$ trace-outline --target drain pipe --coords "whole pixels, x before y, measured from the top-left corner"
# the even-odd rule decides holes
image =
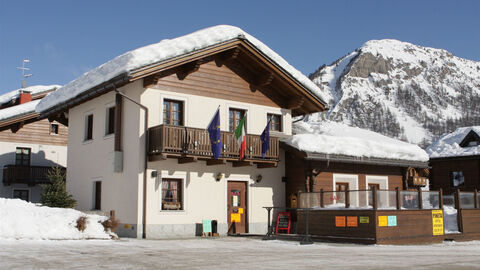
[[[148,158],[148,144],[149,140],[148,125],[148,108],[124,94],[117,90],[114,84],[114,91],[121,96],[142,108],[145,112],[144,126],[145,134],[145,150],[144,163],[143,186],[143,202],[142,225],[142,238],[145,239],[146,237],[146,217],[147,213],[146,209],[147,203],[147,180]]]

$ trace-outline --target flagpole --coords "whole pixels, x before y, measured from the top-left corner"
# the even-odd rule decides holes
[[[205,131],[208,131],[208,125],[209,127],[210,125],[214,119],[217,111],[220,109],[220,105],[219,105],[213,116],[211,120],[207,126],[207,129],[206,127]]]
[[[267,126],[265,128],[269,125],[272,118],[271,116],[267,122]],[[258,141],[256,141],[254,146],[253,149],[255,149],[258,144]],[[252,152],[251,150],[250,153]]]

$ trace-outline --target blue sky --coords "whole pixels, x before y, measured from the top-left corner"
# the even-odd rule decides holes
[[[15,68],[21,65],[22,59],[27,58],[31,60],[29,67],[34,75],[26,81],[29,85],[44,84],[65,84],[87,71],[127,51],[168,38],[173,38],[207,27],[220,24],[228,24],[238,26],[261,40],[282,56],[291,64],[307,75],[323,64],[328,64],[357,48],[367,41],[373,39],[393,38],[425,46],[447,49],[455,55],[480,62],[480,1],[280,1],[226,1],[88,1],[34,1],[0,0],[0,93],[20,88],[21,72]]]

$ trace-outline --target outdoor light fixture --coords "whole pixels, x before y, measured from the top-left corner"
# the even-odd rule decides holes
[[[223,174],[219,172],[216,176],[216,180],[217,182],[221,180],[223,176]]]
[[[261,181],[263,178],[264,177],[260,174],[256,176],[256,181],[257,183],[261,182]]]
[[[154,178],[156,178],[158,174],[159,173],[155,170],[154,169],[151,173],[151,177]]]

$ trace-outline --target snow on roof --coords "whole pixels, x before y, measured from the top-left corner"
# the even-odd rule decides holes
[[[35,112],[36,105],[41,101],[39,100],[36,100],[22,104],[10,107],[0,110],[0,121],[6,120],[14,117],[29,113],[31,113]]]
[[[363,129],[325,120],[314,119],[295,123],[293,127],[295,134],[291,138],[284,140],[284,142],[302,151],[324,154],[341,155],[370,158],[377,158],[412,161],[427,162],[429,158],[426,152],[418,146],[384,136],[378,133]]]
[[[122,74],[127,73],[152,64],[160,62],[234,39],[239,38],[243,38],[247,40],[255,47],[282,68],[306,88],[323,101],[327,101],[327,96],[317,86],[298,70],[293,67],[285,60],[263,43],[241,29],[237,27],[226,25],[219,25],[197,31],[193,33],[170,40],[166,39],[154,44],[139,48],[125,53],[87,72],[59,89],[54,93],[44,98],[37,108],[37,112],[43,112],[61,103],[65,102],[98,85]]]
[[[33,95],[48,91],[53,89],[57,89],[61,87],[60,85],[34,85],[36,86],[31,86],[11,91],[2,95],[0,95],[0,105],[9,102],[14,99],[18,98],[20,95],[20,91],[27,91],[31,93]]]
[[[426,150],[432,159],[433,158],[449,157],[458,156],[463,156],[480,155],[480,145],[467,147],[462,147],[459,145],[469,132],[472,130],[480,136],[480,126],[472,126],[470,127],[465,127],[457,128],[454,132],[443,135],[429,146]]]

